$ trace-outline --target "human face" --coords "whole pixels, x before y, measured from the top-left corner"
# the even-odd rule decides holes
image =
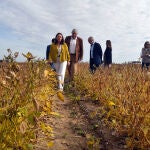
[[[147,48],[150,48],[150,43],[148,43],[147,46]]]
[[[62,35],[60,34],[58,34],[56,38],[59,44],[62,40]]]
[[[92,44],[94,43],[94,40],[91,38],[89,38],[88,41],[91,45]]]
[[[72,32],[72,38],[75,39],[77,37],[77,33],[76,32]]]

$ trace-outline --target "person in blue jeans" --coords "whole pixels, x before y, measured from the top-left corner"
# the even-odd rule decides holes
[[[46,54],[46,60],[49,60],[50,47],[52,45],[47,45]],[[55,71],[55,68],[53,63],[50,63],[50,67]],[[55,38],[53,38],[51,42],[54,43],[55,43]]]

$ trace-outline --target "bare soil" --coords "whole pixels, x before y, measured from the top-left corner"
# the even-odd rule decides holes
[[[46,118],[45,119],[45,123],[52,127],[54,132],[54,136],[51,140],[54,144],[52,147],[48,148],[47,145],[48,141],[46,140],[40,140],[41,136],[41,134],[39,134],[38,140],[36,145],[35,150],[124,150],[124,140],[119,137],[113,136],[113,131],[110,131],[107,127],[102,125],[101,118],[98,118],[100,117],[92,114],[96,111],[97,113],[99,110],[100,105],[93,101],[89,100],[72,100],[69,98],[65,96],[65,100],[64,102],[59,99],[56,96],[55,98],[52,105],[52,111],[58,113],[58,115],[54,115],[54,116],[51,115]]]
[[[66,97],[64,102],[60,100],[56,97],[52,105],[52,111],[56,113],[58,113],[59,114],[55,116],[51,115],[49,117],[45,118],[45,123],[52,127],[54,132],[54,137],[52,138],[52,142],[55,144],[50,148],[47,147],[47,142],[49,141],[37,141],[37,146],[36,144],[35,150],[78,150],[83,150],[87,149],[86,139],[85,135],[82,130],[81,126],[84,121],[84,117],[79,112],[78,114],[76,113],[78,110],[73,101]],[[38,139],[40,139],[41,135],[39,135]]]

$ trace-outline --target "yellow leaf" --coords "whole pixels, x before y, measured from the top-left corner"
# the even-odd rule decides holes
[[[18,121],[17,119],[18,123],[21,123],[22,122],[24,118],[22,117],[18,117]]]
[[[57,94],[58,98],[62,101],[64,101],[64,96],[60,90],[58,93],[57,91]]]
[[[46,115],[46,112],[42,111],[40,116],[42,117]]]
[[[46,106],[49,108],[51,108],[51,103],[50,102],[46,102]]]
[[[112,101],[108,101],[108,105],[113,106],[115,106],[115,103]]]
[[[94,141],[88,141],[87,144],[89,145],[93,145],[94,143]]]
[[[46,127],[44,123],[41,122],[40,126],[43,132],[44,131],[45,132],[46,131]]]
[[[48,132],[53,132],[53,130],[50,126],[46,126],[47,133]]]
[[[47,145],[48,147],[52,147],[54,144],[55,143],[51,141],[47,143]]]
[[[44,70],[44,77],[47,77],[49,73],[49,71],[48,70]]]
[[[60,117],[61,115],[59,113],[55,112],[50,112],[50,114],[55,116]]]
[[[149,130],[149,128],[148,127],[144,127],[142,130],[145,136],[146,136]]]
[[[113,118],[112,122],[115,126],[116,123],[116,120],[114,119]]]

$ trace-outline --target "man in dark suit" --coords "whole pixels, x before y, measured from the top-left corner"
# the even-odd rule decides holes
[[[47,45],[46,54],[46,60],[49,60],[50,47],[52,45]],[[55,68],[53,63],[50,63],[50,67],[55,71]],[[55,38],[53,38],[52,41],[53,44],[55,42]]]
[[[72,30],[72,34],[71,36],[67,36],[65,39],[65,41],[68,47],[70,55],[70,65],[68,66],[69,80],[72,81],[74,76],[77,72],[77,63],[82,60],[83,56],[83,40],[79,37],[77,35],[78,33],[76,29],[74,29]]]
[[[102,65],[102,49],[99,43],[95,42],[94,43],[94,39],[91,35],[88,39],[88,41],[91,45],[90,50],[90,70],[93,74],[94,72],[95,74],[96,68],[100,66],[101,63]]]

